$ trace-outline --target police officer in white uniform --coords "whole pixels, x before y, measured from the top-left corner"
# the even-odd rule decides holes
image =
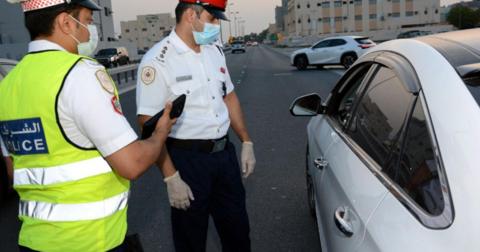
[[[223,52],[215,43],[220,34],[220,19],[226,20],[224,13],[227,0],[181,0],[176,9],[177,25],[168,37],[156,45],[145,55],[139,68],[139,82],[137,86],[137,112],[141,125],[164,107],[165,102],[183,94],[187,95],[184,112],[173,127],[167,143],[167,150],[163,151],[160,159],[157,163],[163,172],[172,209],[172,230],[176,251],[205,251],[209,216],[212,216],[222,243],[223,251],[250,251],[249,226],[245,203],[245,192],[241,177],[247,177],[254,171],[255,161],[252,143],[244,122],[242,111],[229,74]],[[241,169],[238,163],[234,146],[230,143],[227,135],[230,125],[242,142]]]
[[[70,69],[58,94],[56,110],[51,110],[58,115],[57,122],[66,140],[75,147],[81,150],[98,150],[103,157],[118,175],[127,179],[136,179],[146,171],[158,158],[172,126],[175,122],[168,117],[168,112],[171,108],[171,103],[167,104],[166,108],[167,114],[160,119],[152,136],[148,140],[139,141],[136,134],[129,124],[122,112],[118,94],[114,83],[104,67],[95,61],[85,57],[81,59]],[[12,3],[21,3],[25,14],[26,25],[32,39],[28,47],[28,54],[41,55],[45,52],[57,51],[88,56],[92,55],[96,49],[98,41],[98,34],[93,22],[92,11],[101,9],[96,3],[90,0],[8,0]],[[24,67],[25,74],[34,74],[38,66],[32,66],[28,69]],[[6,152],[15,153],[15,147],[6,143],[6,148],[1,148]],[[36,247],[30,248],[20,246],[20,251],[32,251]],[[78,232],[78,230],[69,230],[65,229],[63,234],[68,236],[68,232]],[[89,234],[96,239],[103,235]],[[30,241],[35,242],[36,237],[29,237]],[[117,251],[123,251],[122,246],[118,246]],[[49,105],[39,103],[38,106],[45,106]]]

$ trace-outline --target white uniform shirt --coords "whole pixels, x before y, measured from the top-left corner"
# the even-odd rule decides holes
[[[113,100],[115,96],[103,87],[97,75],[98,71],[105,71],[104,67],[95,62],[84,59],[77,63],[68,75],[59,96],[58,109],[59,118],[62,128],[69,140],[79,147],[86,148],[95,148],[105,157],[109,156],[131,143],[137,140],[137,135],[131,127],[125,117],[118,111],[115,108]],[[29,45],[29,52],[36,52],[48,50],[59,50],[66,51],[62,47],[54,43],[44,40],[33,41]]]
[[[228,109],[223,99],[223,95],[232,92],[234,88],[227,68],[224,54],[214,45],[201,46],[201,53],[196,53],[186,45],[173,30],[170,35],[151,49],[144,57],[140,65],[137,88],[137,115],[153,116],[164,108],[166,102],[182,94],[187,94],[186,104],[182,115],[172,129],[170,137],[181,139],[217,139],[226,135],[230,126]]]

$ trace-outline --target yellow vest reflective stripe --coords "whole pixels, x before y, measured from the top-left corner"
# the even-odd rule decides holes
[[[68,139],[61,128],[58,117],[58,98],[68,74],[83,57],[61,51],[49,51],[26,55],[0,84],[0,134],[13,156],[14,164],[14,187],[20,196],[19,217],[22,222],[22,226],[19,236],[19,244],[38,251],[107,251],[121,244],[127,231],[126,215],[128,207],[129,182],[114,172],[96,149],[87,149],[77,146]],[[73,85],[82,85],[81,80]],[[93,103],[85,106],[95,106]]]
[[[86,178],[111,172],[112,170],[108,163],[101,157],[95,158],[73,163],[53,167],[39,168],[16,168],[14,171],[14,186],[31,185],[43,185],[43,186],[76,181]]]
[[[35,219],[53,222],[81,221],[94,220],[104,218],[126,208],[129,194],[128,191],[102,201],[90,203],[76,204],[55,204],[43,202],[27,201],[20,201],[19,210],[19,214],[22,216],[27,216]]]

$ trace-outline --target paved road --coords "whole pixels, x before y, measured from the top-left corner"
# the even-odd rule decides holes
[[[340,75],[341,69],[297,71],[288,65],[288,58],[284,53],[262,46],[249,49],[245,54],[228,54],[227,59],[230,71],[245,112],[247,124],[255,143],[257,162],[257,168],[255,174],[245,181],[248,209],[250,218],[252,246],[253,251],[319,251],[318,236],[314,220],[309,215],[306,202],[305,169],[304,163],[306,140],[305,127],[309,119],[303,118],[293,118],[289,113],[288,109],[294,98],[304,94],[315,92],[325,98]],[[169,216],[170,212],[167,199],[166,189],[159,171],[153,167],[143,177],[132,183],[132,193],[129,210],[129,233],[139,233],[146,251],[173,251]],[[17,203],[15,198],[0,207],[0,251],[15,251],[19,224],[16,218]],[[132,125],[136,129],[135,114],[135,91],[123,93],[121,100],[125,114]],[[211,224],[207,251],[221,251],[219,240]],[[233,140],[238,147],[238,141]]]

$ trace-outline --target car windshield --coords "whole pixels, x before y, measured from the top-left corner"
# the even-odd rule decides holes
[[[367,38],[356,38],[355,40],[360,44],[364,45],[367,44],[372,44],[374,43],[371,39]]]
[[[115,55],[117,53],[116,50],[117,49],[103,49],[99,51],[97,55],[101,56],[104,55]]]
[[[232,43],[234,44],[232,45],[243,45],[244,43],[245,42],[237,41]]]

